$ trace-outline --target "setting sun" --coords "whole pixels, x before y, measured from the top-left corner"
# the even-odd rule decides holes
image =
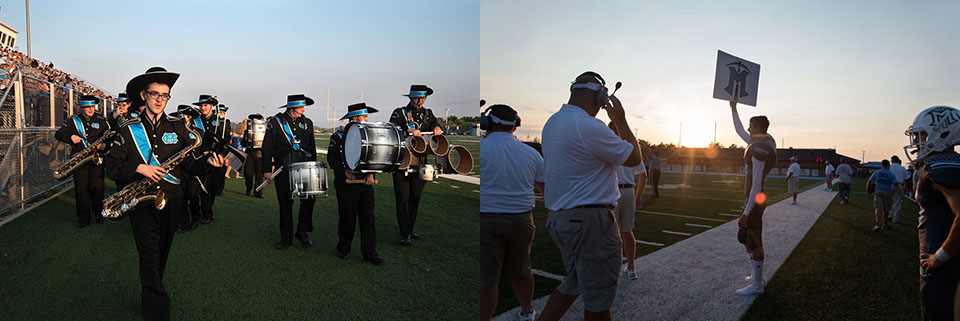
[[[682,126],[681,141],[681,146],[692,147],[708,147],[714,138],[714,122],[698,121],[695,122],[684,122]]]

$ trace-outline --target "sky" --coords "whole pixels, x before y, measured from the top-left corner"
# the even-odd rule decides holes
[[[155,65],[182,74],[171,92],[172,98],[167,107],[169,113],[179,104],[195,102],[200,94],[217,95],[222,103],[230,107],[228,118],[239,120],[254,112],[277,113],[289,94],[303,93],[317,102],[305,111],[318,127],[331,127],[346,111],[346,106],[362,100],[381,111],[370,116],[370,121],[386,121],[393,109],[407,104],[406,94],[412,84],[426,84],[436,91],[424,104],[440,118],[448,114],[460,116],[477,114],[479,96],[477,50],[479,2],[471,1],[173,1],[34,1],[30,3],[31,50],[33,57],[86,80],[114,94],[123,91],[128,80]],[[0,19],[20,31],[17,41],[20,52],[27,52],[26,22],[24,0],[2,3]],[[327,112],[328,91],[331,112]]]
[[[624,84],[617,94],[625,107],[628,122],[639,138],[652,142],[678,143],[682,123],[682,145],[703,147],[713,141],[715,123],[718,143],[744,145],[735,134],[728,102],[711,98],[718,49],[761,65],[757,107],[739,105],[739,113],[745,124],[754,115],[767,115],[771,122],[769,131],[781,147],[808,148],[836,148],[839,153],[859,159],[863,152],[868,161],[904,154],[902,147],[908,143],[904,131],[922,109],[936,105],[960,106],[960,1],[610,1],[523,1],[485,0],[480,3],[480,94],[490,104],[503,103],[517,108],[523,123],[516,135],[522,139],[538,137],[546,119],[568,101],[570,81],[585,70],[598,71],[611,85],[619,80]],[[597,117],[608,120],[603,110]]]

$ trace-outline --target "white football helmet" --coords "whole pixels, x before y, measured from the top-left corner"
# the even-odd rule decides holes
[[[909,138],[910,144],[903,147],[908,159],[912,162],[921,161],[934,152],[943,151],[960,143],[960,110],[949,106],[933,106],[924,110],[917,115],[912,124],[905,132]],[[916,154],[916,157],[911,157],[912,154]]]

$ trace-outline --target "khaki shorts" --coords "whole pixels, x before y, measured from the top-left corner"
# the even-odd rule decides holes
[[[621,196],[618,202],[618,205],[615,210],[616,219],[619,226],[619,232],[630,232],[633,230],[635,223],[635,211],[636,207],[634,189],[632,188],[621,188],[619,189]]]
[[[874,208],[879,209],[885,212],[889,212],[890,209],[893,203],[893,190],[876,190],[874,193]]]
[[[481,241],[480,260],[480,280],[482,289],[489,288],[497,285],[501,277],[506,280],[517,280],[531,274],[530,248],[534,237],[535,228],[531,214],[480,214]]]
[[[762,218],[765,207],[765,204],[756,204],[749,214],[747,221],[748,228],[740,228],[738,231],[738,241],[742,244],[746,245],[750,250],[762,247]]]
[[[559,248],[567,276],[557,289],[559,293],[567,295],[582,295],[585,311],[602,312],[610,309],[616,295],[621,259],[621,241],[616,220],[612,209],[600,208],[582,208],[553,212],[548,219],[547,226],[551,236]]]
[[[799,189],[799,177],[793,177],[788,180],[788,191],[791,193],[797,193]]]

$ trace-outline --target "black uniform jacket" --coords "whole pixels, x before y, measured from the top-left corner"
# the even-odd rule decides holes
[[[140,164],[146,164],[133,134],[132,125],[141,124],[145,130],[150,148],[158,163],[161,164],[171,157],[193,143],[183,121],[178,118],[172,118],[162,114],[156,124],[151,123],[147,118],[147,113],[143,113],[119,129],[118,138],[111,147],[104,160],[107,175],[117,183],[118,189],[144,177],[135,171]],[[206,162],[206,156],[198,158],[191,155],[167,173],[182,181],[190,178],[189,175],[205,175],[209,169]],[[159,186],[165,189],[176,185],[166,180],[161,180]],[[168,193],[183,189],[173,188]]]
[[[80,122],[84,133],[86,142],[91,144],[98,139],[111,128],[105,118],[95,112],[91,117],[87,117],[81,113],[65,120],[60,128],[56,131],[55,136],[57,140],[65,143],[71,146],[71,154],[77,153],[85,148],[84,141],[74,144],[70,137],[76,135],[82,138],[84,137],[76,125],[76,119]]]
[[[279,166],[288,165],[291,163],[317,160],[315,140],[312,121],[308,118],[304,116],[294,119],[286,112],[281,112],[269,118],[267,122],[267,127],[262,146],[262,155],[263,159],[262,166],[263,173],[272,173],[272,166]],[[297,143],[300,148],[300,152],[296,151],[284,132],[283,127],[284,123],[288,126]]]

